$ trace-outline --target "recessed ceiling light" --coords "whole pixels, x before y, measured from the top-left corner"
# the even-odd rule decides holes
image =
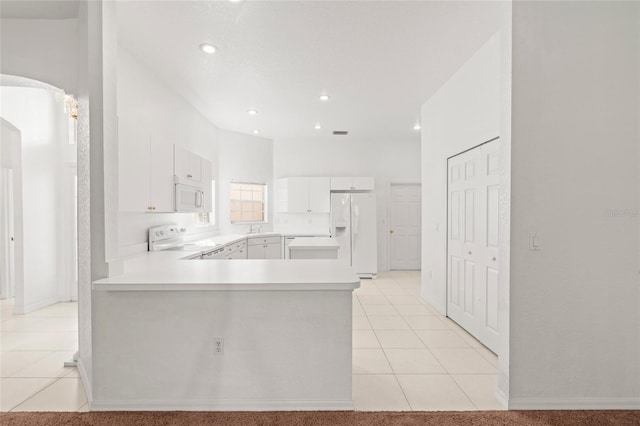
[[[419,123],[416,123],[413,128],[415,130],[417,131],[422,129],[421,128],[421,127]]]
[[[330,98],[330,96],[326,94],[321,94],[323,95],[320,95],[319,99],[322,101],[328,101]]]
[[[200,49],[204,52],[210,54],[212,54],[216,52],[216,47],[211,44],[207,43],[204,43],[200,44]]]
[[[253,130],[252,132],[253,134],[257,134],[260,132],[257,130]]]
[[[321,129],[322,128],[320,124],[319,123],[317,124],[313,127],[317,130]]]
[[[248,114],[254,116],[252,115],[256,115],[258,113],[257,110],[253,109],[251,109],[247,111]]]

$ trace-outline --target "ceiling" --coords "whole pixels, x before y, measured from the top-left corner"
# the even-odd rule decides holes
[[[419,133],[412,128],[419,121],[421,105],[500,27],[503,2],[370,1],[249,1],[233,2],[223,1],[137,1],[117,2],[118,42],[129,50],[219,127],[244,133],[258,130],[261,137],[307,141],[330,137],[335,138],[394,141],[419,140]],[[217,47],[216,54],[207,55],[197,47],[206,41]],[[349,136],[331,136],[332,130],[348,130]],[[332,97],[326,103],[318,100],[323,92]],[[259,113],[253,117],[246,113],[255,108]],[[313,129],[318,122],[323,129]]]

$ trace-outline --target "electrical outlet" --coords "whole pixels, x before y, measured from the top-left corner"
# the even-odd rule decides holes
[[[215,338],[214,339],[214,346],[213,351],[214,355],[223,355],[224,353],[224,339],[222,338],[217,337]]]

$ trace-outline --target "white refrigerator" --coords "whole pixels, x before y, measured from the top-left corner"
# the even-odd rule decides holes
[[[376,200],[375,193],[347,193],[331,192],[331,234],[340,245],[338,252],[338,259],[353,268],[354,272],[361,277],[374,278],[377,273],[377,239]]]

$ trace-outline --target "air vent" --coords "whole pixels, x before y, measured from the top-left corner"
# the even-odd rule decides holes
[[[348,135],[348,131],[333,131],[333,135]]]

